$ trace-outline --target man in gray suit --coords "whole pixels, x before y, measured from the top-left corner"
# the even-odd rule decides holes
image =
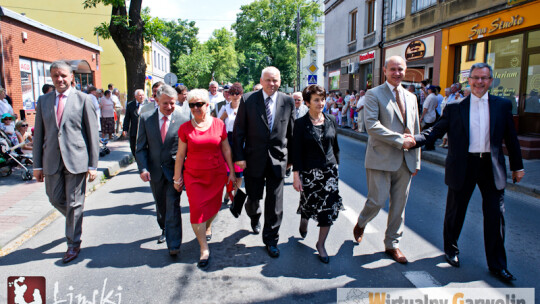
[[[136,159],[141,179],[146,182],[150,182],[150,186],[156,203],[157,220],[160,227],[164,232],[170,256],[175,256],[179,253],[182,237],[182,228],[180,208],[180,193],[175,190],[173,181],[175,158],[178,147],[178,128],[185,122],[189,121],[189,115],[188,111],[175,110],[175,105],[177,98],[177,92],[171,86],[163,84],[157,91],[157,102],[159,107],[152,111],[141,113],[138,127],[136,151]]]
[[[388,222],[384,240],[385,252],[399,263],[407,263],[407,259],[399,249],[399,244],[403,231],[404,212],[408,196],[411,179],[420,168],[420,150],[407,150],[416,144],[411,135],[420,133],[416,97],[401,86],[401,82],[405,74],[406,68],[405,60],[397,55],[387,59],[383,70],[387,79],[385,83],[367,92],[365,96],[364,114],[366,130],[369,135],[365,161],[368,189],[367,200],[353,231],[355,241],[361,242],[366,225],[377,215],[380,209],[384,207],[386,200],[390,197],[388,216]]]
[[[33,153],[34,169],[34,176],[39,183],[45,180],[46,192],[52,205],[66,217],[66,234],[68,249],[62,260],[65,264],[77,257],[80,251],[83,212],[87,175],[89,183],[97,177],[97,167],[99,155],[99,141],[97,115],[90,96],[80,92],[71,86],[73,75],[72,67],[67,63],[62,61],[52,62],[50,69],[51,77],[55,87],[54,91],[39,97],[36,107]]]

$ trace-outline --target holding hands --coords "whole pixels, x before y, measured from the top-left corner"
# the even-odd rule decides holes
[[[416,144],[416,142],[413,135],[411,134],[406,133],[405,135],[404,133],[404,138],[403,149],[409,149],[413,148]]]

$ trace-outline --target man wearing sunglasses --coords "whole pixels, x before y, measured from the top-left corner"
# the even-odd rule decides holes
[[[294,102],[292,98],[278,91],[281,82],[279,69],[273,67],[267,67],[262,72],[260,82],[264,89],[243,96],[238,109],[233,132],[233,159],[240,168],[244,170],[246,191],[248,198],[246,202],[246,212],[251,219],[251,226],[255,234],[260,233],[260,225],[259,220],[262,214],[260,202],[266,184],[266,191],[264,213],[263,241],[270,256],[275,258],[280,254],[277,246],[279,235],[278,235],[283,213],[283,182],[286,169],[290,164],[288,160],[288,152],[292,143],[292,139],[294,119]]]

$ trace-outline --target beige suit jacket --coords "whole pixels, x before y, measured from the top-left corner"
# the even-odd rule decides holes
[[[364,117],[365,124],[369,137],[365,160],[365,168],[386,171],[398,171],[404,160],[410,172],[414,173],[416,169],[420,169],[420,150],[416,149],[405,151],[402,147],[404,140],[403,134],[405,129],[404,121],[396,101],[393,93],[385,82],[381,85],[367,91],[365,96]],[[420,133],[417,103],[416,96],[402,88],[405,98],[407,121],[407,126],[413,135]]]

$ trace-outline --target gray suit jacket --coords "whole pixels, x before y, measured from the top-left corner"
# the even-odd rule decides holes
[[[181,125],[189,120],[189,114],[184,111],[176,110],[173,112],[165,140],[166,141],[162,142],[160,133],[158,108],[153,111],[149,111],[141,114],[140,116],[137,136],[136,153],[136,157],[138,168],[141,173],[146,171],[150,172],[151,179],[156,181],[164,177],[171,181],[174,174],[174,167],[176,155],[178,147],[178,130]]]
[[[51,175],[57,173],[62,159],[67,170],[74,175],[87,172],[89,167],[97,168],[99,155],[99,139],[97,115],[91,97],[72,88],[66,102],[59,128],[57,124],[55,110],[56,95],[55,91],[39,97],[36,107],[33,153],[34,168],[42,168],[45,175]]]
[[[420,169],[420,152],[417,148],[405,152],[402,147],[404,141],[403,136],[405,128],[402,115],[396,102],[394,94],[385,82],[383,84],[368,91],[365,96],[364,117],[365,124],[369,137],[365,160],[365,167],[371,169],[386,171],[398,171],[404,159],[410,172],[414,173],[416,169]],[[407,126],[413,135],[420,133],[416,96],[403,89],[405,97],[407,120]]]

